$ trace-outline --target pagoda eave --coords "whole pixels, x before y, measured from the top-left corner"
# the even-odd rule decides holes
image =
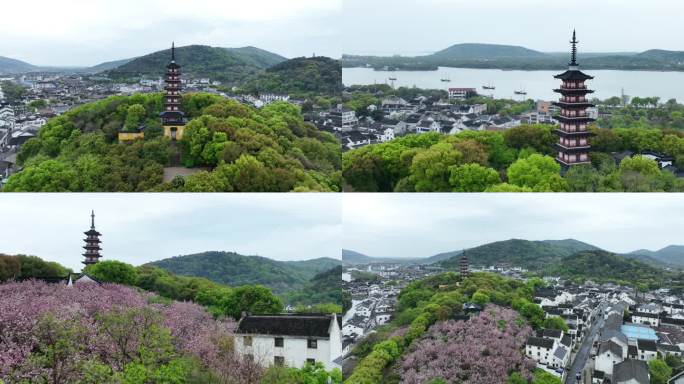
[[[587,137],[595,136],[596,135],[592,132],[588,131],[576,131],[572,132],[568,131],[565,131],[561,129],[555,129],[554,131],[557,135],[565,137],[572,137],[576,138]]]
[[[583,109],[595,107],[595,105],[591,103],[587,102],[583,102],[571,103],[559,101],[557,102],[553,102],[553,105],[566,109]]]
[[[594,90],[583,88],[585,89],[575,88],[557,88],[553,90],[555,93],[566,94],[590,94],[595,92]]]
[[[586,153],[590,151],[591,147],[588,145],[584,146],[570,147],[566,147],[562,145],[557,143],[555,146],[560,151],[571,154]]]
[[[555,115],[554,118],[560,122],[569,123],[591,123],[595,121],[595,119],[588,117],[584,116],[580,117],[570,117],[559,115]]]
[[[566,162],[559,158],[555,158],[556,162],[557,162],[564,166],[569,167],[576,165],[580,165],[591,164],[591,161],[587,160],[588,161],[574,162],[569,162],[571,163]]]

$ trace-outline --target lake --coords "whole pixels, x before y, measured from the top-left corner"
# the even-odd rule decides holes
[[[559,87],[560,81],[552,77],[563,71],[522,71],[487,69],[472,69],[440,67],[438,71],[376,71],[371,68],[343,68],[343,82],[346,86],[353,85],[367,85],[377,83],[393,83],[388,79],[393,77],[397,79],[394,83],[395,88],[400,86],[436,89],[459,88],[476,88],[479,94],[492,95],[496,98],[521,99],[526,98],[538,100],[556,100],[559,95],[554,93],[553,89]],[[585,70],[584,72],[596,78],[588,82],[589,88],[597,91],[591,96],[603,99],[621,95],[623,87],[626,95],[640,97],[660,97],[662,102],[674,98],[684,103],[684,72],[625,71],[607,70]],[[496,90],[483,90],[482,85],[494,85]],[[526,96],[514,95],[518,89],[527,92]],[[450,79],[450,82],[442,82],[441,79]]]

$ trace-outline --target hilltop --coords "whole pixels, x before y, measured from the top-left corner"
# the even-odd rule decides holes
[[[368,65],[376,69],[405,70],[435,70],[439,67],[498,69],[519,70],[559,70],[567,67],[568,53],[549,52],[542,52],[518,46],[490,44],[456,44],[432,54],[414,57],[396,56],[390,57],[343,55],[342,63],[346,67],[364,67]],[[586,53],[580,50],[578,59],[584,69],[643,70],[655,70],[684,71],[684,52],[653,49],[638,53],[626,52]]]
[[[246,256],[231,252],[216,252],[212,251],[189,255],[178,256],[150,263],[149,264],[164,269],[177,275],[203,277],[215,282],[232,286],[255,284],[266,286],[278,294],[302,289],[317,274],[327,271],[341,264],[339,260],[324,258],[304,261],[290,262],[278,261],[258,256]],[[338,278],[340,279],[341,271]]]
[[[430,55],[425,58],[454,60],[455,59],[482,59],[507,58],[544,58],[548,56],[541,52],[518,46],[490,44],[456,44]]]
[[[281,62],[269,68],[253,82],[245,87],[252,92],[269,92],[286,94],[338,95],[342,90],[342,73],[340,61],[325,57],[315,57],[309,58],[301,57]]]
[[[653,286],[659,286],[668,275],[662,269],[648,265],[637,260],[630,259],[610,252],[599,250],[583,251],[563,258],[558,262],[546,268],[546,272],[550,274],[573,280],[591,280],[599,282],[611,282],[629,285],[637,283]]]
[[[591,245],[572,239],[564,240],[534,241],[511,239],[487,244],[466,250],[469,263],[473,265],[487,266],[499,263],[505,263],[534,270],[539,270],[550,264],[557,263],[564,257],[583,251],[600,249]],[[455,268],[459,262],[461,251],[457,251],[453,257],[441,262],[442,267]]]
[[[229,85],[242,83],[247,79],[254,78],[267,68],[286,60],[286,58],[270,52],[253,47],[235,48],[222,48],[199,45],[191,45],[176,48],[176,61],[182,65],[184,74],[195,77],[205,77],[221,81]],[[137,58],[103,73],[115,79],[122,79],[143,76],[158,78],[169,61],[171,54],[171,49],[166,49]]]
[[[667,266],[679,267],[680,268],[684,267],[684,246],[678,245],[671,245],[656,251],[654,251],[643,249],[634,251],[626,255],[628,257],[644,260],[651,260],[656,263]]]
[[[0,56],[0,73],[13,74],[11,73],[27,72],[36,69],[36,67],[28,63],[18,60],[10,58]]]
[[[532,241],[516,239],[510,239],[486,244],[465,250],[471,265],[487,266],[499,263],[507,263],[531,269],[543,266],[547,263],[557,261],[561,258],[585,250],[598,250],[599,248],[574,239],[558,240]],[[438,264],[446,268],[452,268],[458,265],[463,250],[457,250],[440,253],[426,258],[379,258],[368,256],[351,250],[343,250],[343,261],[350,264],[391,263]]]

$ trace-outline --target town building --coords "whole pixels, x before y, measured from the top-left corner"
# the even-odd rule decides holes
[[[475,88],[449,88],[448,91],[449,99],[465,100],[466,99],[477,95],[477,92]]]
[[[328,369],[340,368],[340,364],[335,362],[342,354],[341,318],[335,314],[330,315],[322,314],[291,314],[257,315],[244,314],[238,324],[236,332],[236,350],[243,355],[266,367],[273,365],[283,365],[300,368],[309,363],[314,364],[320,362]]]
[[[553,91],[561,94],[561,99],[553,104],[560,107],[560,114],[555,117],[561,124],[555,133],[560,137],[557,143],[558,155],[556,159],[564,168],[575,165],[590,163],[589,154],[590,147],[589,138],[591,134],[588,130],[588,124],[595,121],[587,115],[587,109],[595,106],[588,101],[586,95],[594,91],[587,89],[585,82],[594,78],[579,71],[579,65],[577,61],[577,41],[575,32],[573,32],[570,68],[565,72],[554,77],[563,81],[560,88]]]

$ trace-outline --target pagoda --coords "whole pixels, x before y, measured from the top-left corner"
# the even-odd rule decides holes
[[[91,226],[90,230],[83,233],[87,236],[84,240],[85,244],[84,248],[86,252],[82,255],[86,258],[82,263],[86,265],[96,264],[101,256],[100,254],[101,248],[100,246],[101,242],[99,238],[102,234],[95,230],[94,217],[94,211],[92,211],[91,216]]]
[[[185,115],[181,110],[181,66],[176,63],[175,56],[175,44],[173,42],[171,52],[171,60],[167,67],[165,79],[165,91],[163,103],[163,110],[160,115],[162,125],[164,129],[164,136],[174,141],[182,139],[184,131],[185,121]]]
[[[469,267],[468,260],[466,255],[465,250],[464,250],[460,259],[460,273],[463,278],[468,277],[469,273]]]
[[[561,126],[555,130],[560,139],[556,145],[558,152],[557,160],[565,170],[574,165],[590,163],[589,153],[590,149],[589,138],[591,134],[588,130],[588,124],[596,120],[588,116],[587,109],[595,106],[587,101],[586,95],[594,92],[586,88],[585,82],[594,78],[580,71],[577,61],[577,42],[575,30],[573,31],[571,57],[568,70],[554,77],[563,81],[560,88],[553,91],[561,94],[561,99],[553,104],[560,108],[560,114],[555,116]]]

